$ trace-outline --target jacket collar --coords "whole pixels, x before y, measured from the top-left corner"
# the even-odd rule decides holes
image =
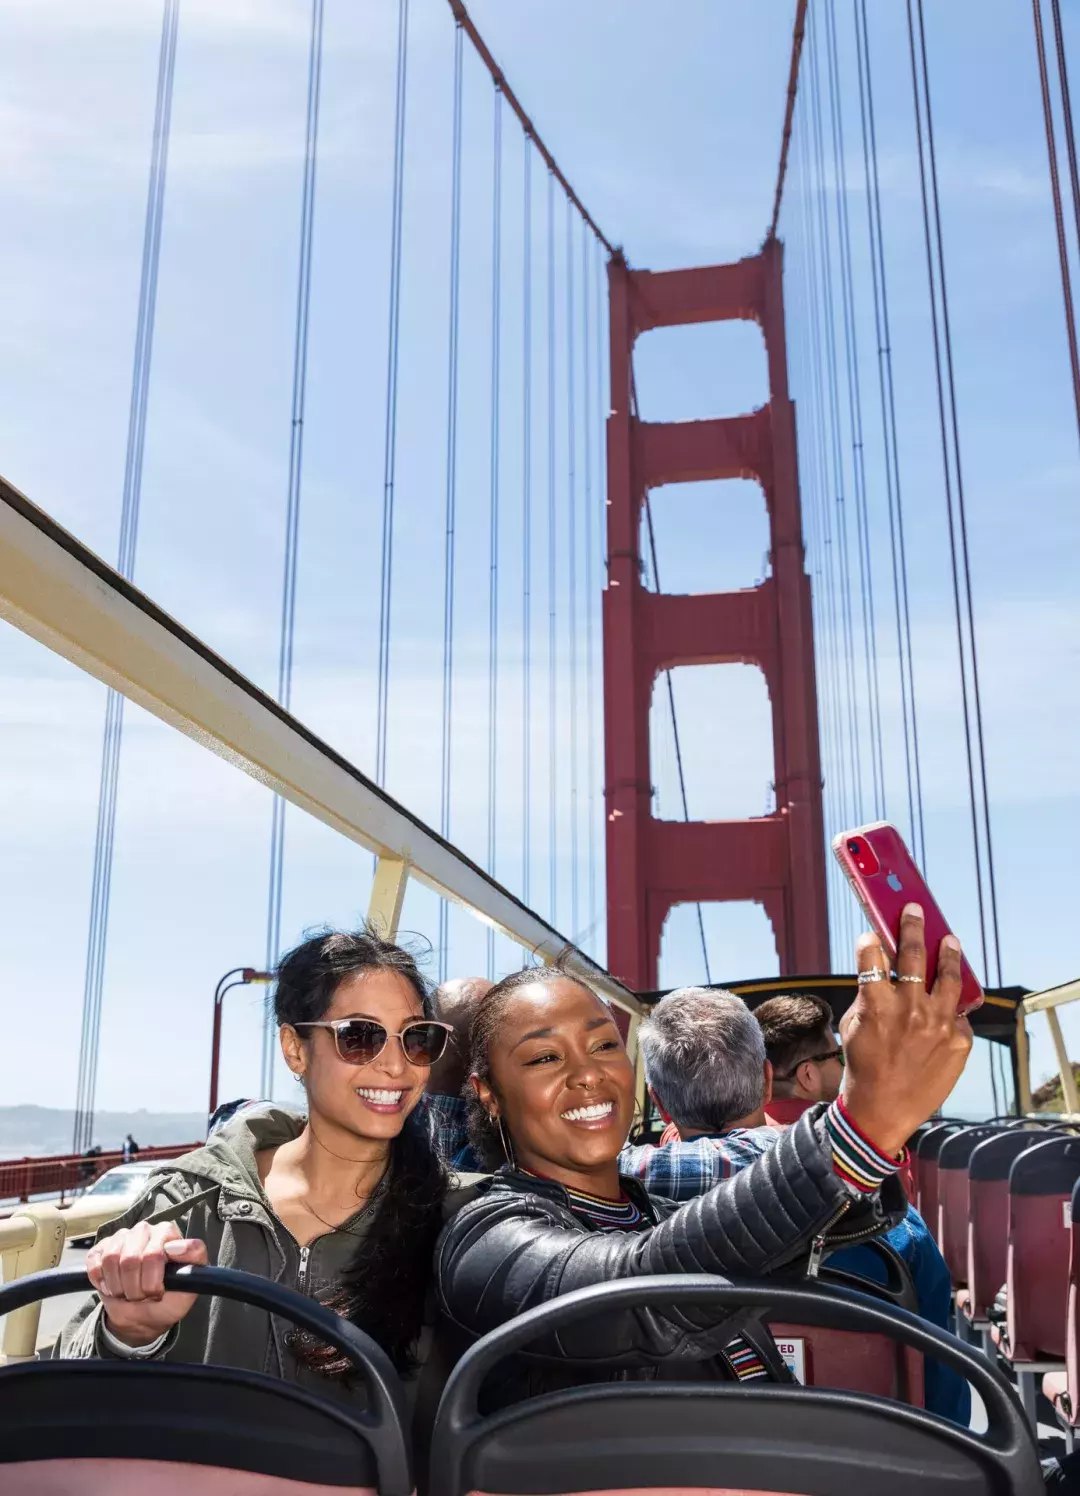
[[[492,1176],[488,1189],[503,1189],[514,1193],[538,1195],[560,1205],[573,1214],[573,1207],[569,1191],[561,1183],[505,1165]],[[656,1219],[651,1198],[640,1181],[630,1176],[620,1175],[620,1182],[625,1195],[631,1200],[651,1219]]]
[[[766,1119],[770,1126],[782,1129],[796,1122],[814,1103],[808,1100],[792,1097],[773,1097],[765,1108]]]

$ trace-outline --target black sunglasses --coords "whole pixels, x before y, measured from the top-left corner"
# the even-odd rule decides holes
[[[843,1067],[844,1063],[844,1050],[839,1046],[826,1052],[803,1057],[798,1063],[793,1070],[784,1074],[779,1074],[774,1077],[780,1080],[789,1080],[793,1078],[801,1064],[811,1062],[823,1063],[831,1059],[836,1059]]]
[[[405,1059],[413,1066],[429,1067],[441,1058],[453,1031],[451,1025],[435,1021],[417,1020],[407,1023],[399,1033],[391,1034],[383,1024],[368,1018],[347,1018],[342,1020],[301,1022],[291,1025],[297,1030],[323,1028],[333,1031],[338,1056],[349,1065],[363,1066],[373,1062],[383,1051],[391,1038],[399,1039]]]

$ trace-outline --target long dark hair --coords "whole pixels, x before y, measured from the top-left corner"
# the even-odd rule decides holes
[[[548,985],[567,980],[592,994],[592,989],[583,981],[559,965],[524,968],[505,977],[485,994],[476,1007],[471,1028],[468,1072],[491,1086],[490,1053],[510,999],[522,987],[535,984]],[[492,1120],[468,1077],[462,1093],[466,1103],[469,1141],[484,1169],[492,1172],[505,1164],[513,1164],[513,1158],[508,1155],[506,1145],[509,1135],[498,1123]]]
[[[414,1111],[390,1146],[389,1165],[379,1190],[378,1207],[339,1283],[319,1296],[322,1302],[366,1332],[386,1350],[400,1372],[415,1368],[414,1349],[421,1331],[435,1242],[441,1223],[448,1176],[432,1147],[426,1119]],[[278,969],[273,1009],[278,1025],[322,1020],[342,980],[361,971],[393,971],[410,983],[428,1017],[433,1016],[430,991],[411,953],[368,926],[358,931],[324,931],[304,941],[283,958]],[[307,1335],[296,1336],[296,1359],[333,1377],[348,1375],[353,1365],[338,1350]]]

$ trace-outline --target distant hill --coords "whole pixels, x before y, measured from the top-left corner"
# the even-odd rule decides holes
[[[8,1107],[0,1106],[0,1158],[8,1158],[66,1153],[71,1151],[74,1116],[72,1111],[29,1105]],[[205,1137],[207,1118],[205,1112],[189,1113],[160,1113],[143,1110],[131,1112],[97,1112],[95,1119],[93,1141],[107,1151],[120,1148],[127,1133],[131,1133],[140,1145],[168,1144],[194,1142]]]

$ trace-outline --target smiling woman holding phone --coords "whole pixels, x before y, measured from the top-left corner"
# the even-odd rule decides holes
[[[278,971],[274,1003],[284,1061],[305,1092],[307,1117],[266,1103],[247,1109],[197,1150],[161,1168],[133,1208],[103,1229],[86,1262],[96,1292],[63,1332],[55,1354],[205,1362],[270,1372],[345,1399],[364,1395],[348,1377],[345,1357],[247,1305],[162,1290],[165,1264],[215,1264],[260,1274],[307,1293],[343,1314],[380,1343],[403,1373],[413,1367],[448,1178],[431,1149],[426,1121],[416,1111],[431,1069],[448,1042],[449,1026],[432,1018],[428,990],[410,954],[371,931],[321,933],[286,955]]]
[[[923,914],[914,906],[905,909],[895,983],[877,937],[864,935],[858,945],[859,994],[844,1023],[847,1069],[838,1101],[812,1108],[755,1164],[682,1206],[650,1196],[635,1180],[619,1177],[618,1162],[634,1110],[634,1071],[610,1009],[585,984],[555,969],[529,968],[501,981],[480,1001],[472,1029],[470,1131],[474,1145],[496,1174],[444,1229],[435,1257],[440,1308],[464,1344],[530,1308],[566,1292],[617,1278],[686,1271],[757,1277],[783,1269],[804,1272],[841,1221],[845,1241],[892,1226],[907,1206],[897,1175],[907,1139],[944,1101],[963,1068],[972,1043],[970,1025],[956,1011],[960,990],[960,948],[950,935],[941,946],[933,990],[924,990]],[[767,1337],[746,1341],[746,1328],[709,1322],[703,1311],[671,1314],[645,1309],[614,1313],[571,1329],[499,1373],[498,1385],[487,1390],[491,1407],[556,1387],[632,1375],[675,1379],[703,1375],[740,1381],[774,1372]]]

